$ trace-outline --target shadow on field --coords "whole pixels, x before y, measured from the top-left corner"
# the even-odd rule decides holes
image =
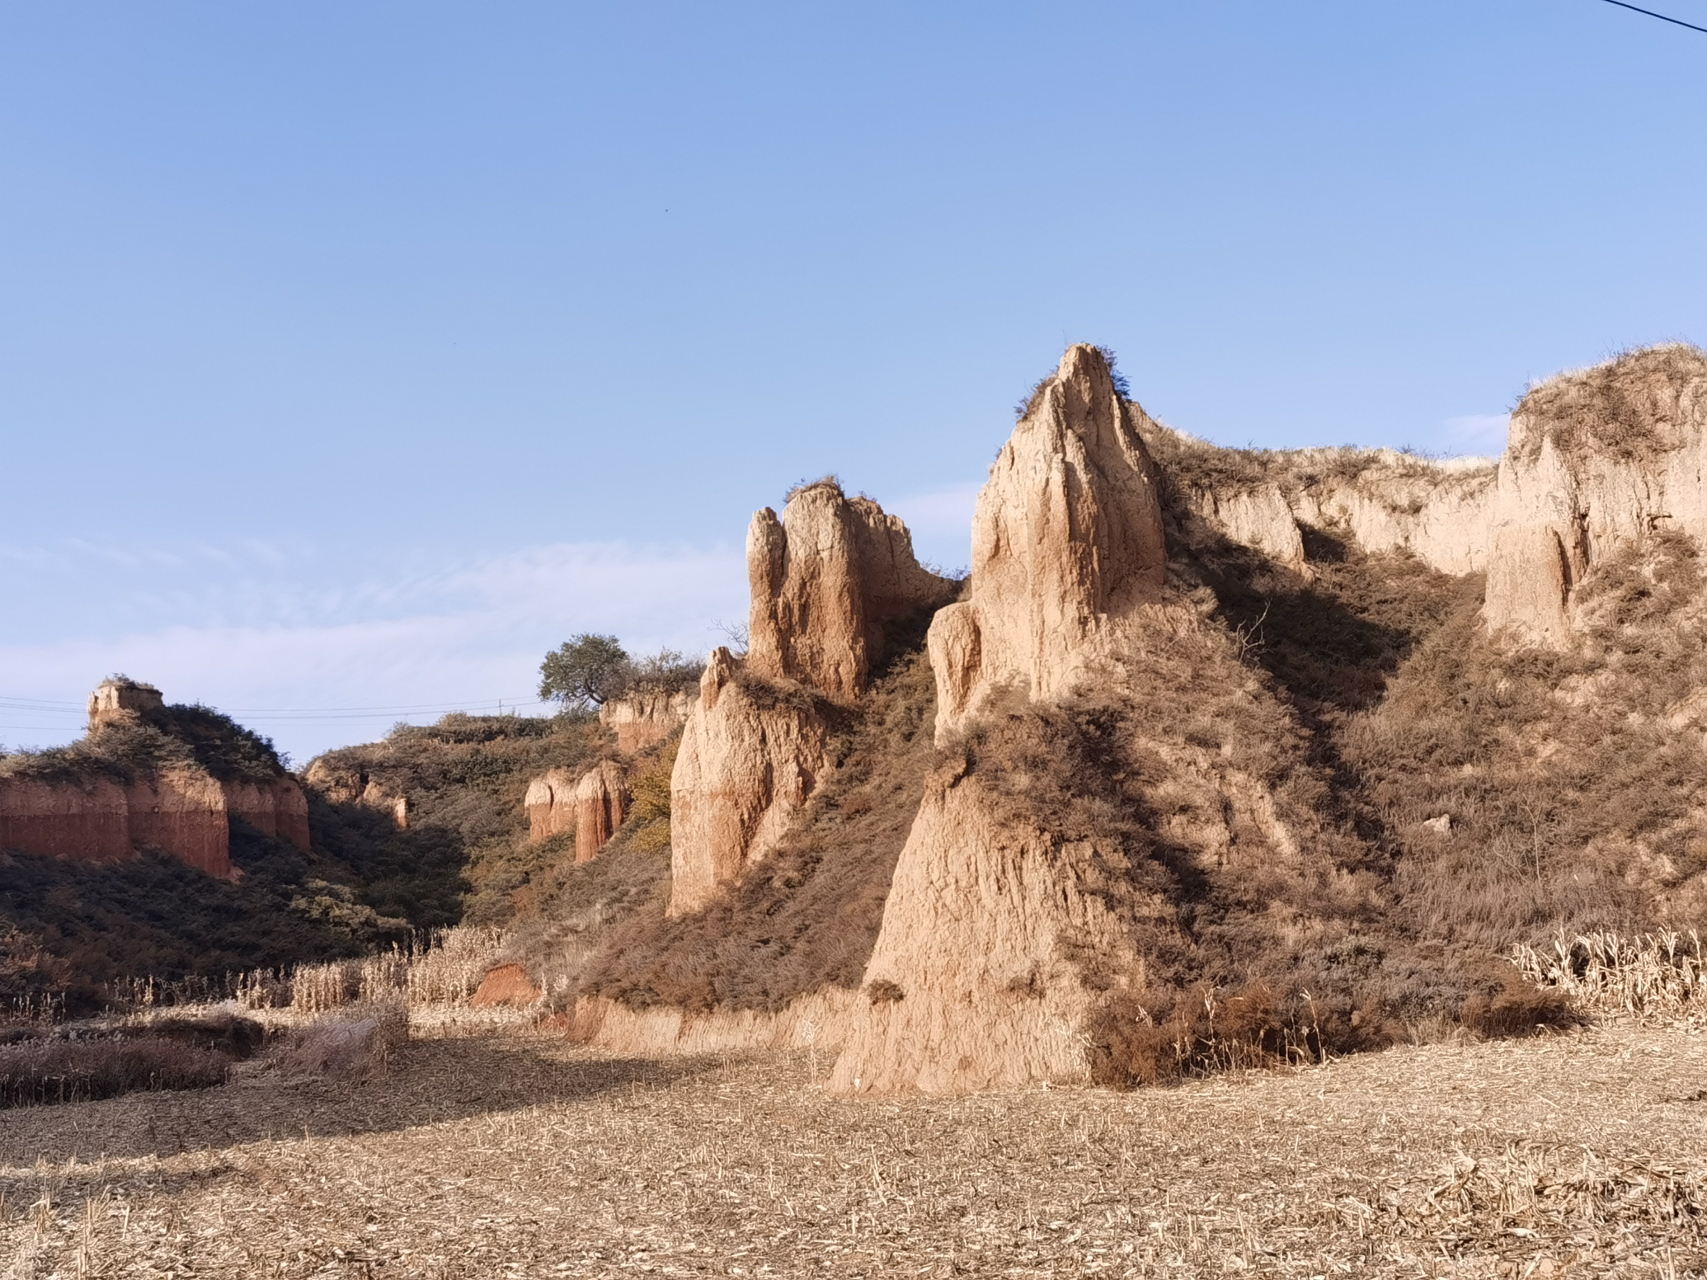
[[[24,1169],[43,1158],[50,1162],[173,1155],[273,1139],[329,1138],[385,1132],[634,1090],[656,1090],[721,1066],[721,1058],[594,1058],[571,1054],[561,1041],[499,1038],[415,1040],[394,1054],[388,1074],[362,1082],[283,1078],[271,1069],[239,1077],[219,1088],[180,1092],[141,1092],[96,1102],[8,1109],[0,1128],[0,1189],[10,1199]]]

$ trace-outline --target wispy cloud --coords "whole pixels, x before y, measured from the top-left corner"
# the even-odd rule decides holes
[[[51,704],[32,708],[0,705],[0,741],[41,744],[65,741],[81,732],[81,700],[96,681],[117,670],[159,684],[172,701],[202,701],[230,711],[273,737],[299,760],[339,743],[371,739],[398,719],[432,719],[439,710],[532,700],[541,655],[576,631],[616,633],[635,652],[662,646],[698,653],[721,641],[713,623],[746,615],[746,587],[743,557],[735,548],[649,547],[609,543],[538,546],[454,563],[337,580],[322,553],[309,549],[236,549],[228,559],[176,549],[132,553],[116,610],[91,612],[68,602],[67,581],[99,589],[115,566],[111,549],[63,545],[37,558],[0,555],[0,586],[13,585],[36,607],[10,613],[0,640],[0,699]],[[43,568],[60,583],[15,581]]]

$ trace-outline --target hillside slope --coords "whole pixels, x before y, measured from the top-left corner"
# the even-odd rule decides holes
[[[1519,447],[1500,462],[1443,463],[1384,451],[1312,450],[1293,455],[1221,449],[1173,432],[1111,392],[1101,355],[1078,347],[1039,390],[980,501],[969,602],[940,608],[930,628],[937,747],[920,756],[918,736],[863,754],[847,780],[832,767],[779,845],[713,901],[679,918],[632,916],[584,969],[582,1032],[616,1046],[641,1023],[603,1015],[599,1000],[688,1018],[644,1023],[643,1042],[740,1043],[799,1034],[797,1023],[719,1017],[839,990],[815,1042],[847,1045],[835,1087],[940,1091],[1037,1078],[1129,1083],[1228,1062],[1373,1047],[1465,1025],[1492,1032],[1570,1018],[1559,1000],[1524,988],[1501,956],[1562,929],[1696,927],[1702,922],[1700,574],[1684,476],[1703,439],[1707,361],[1688,349],[1635,354],[1577,379],[1623,416],[1599,432],[1582,427],[1584,396],[1539,387],[1519,408]],[[1508,626],[1488,595],[1505,529],[1526,527],[1537,465],[1558,466],[1600,511],[1554,581],[1561,632]],[[839,799],[855,777],[911,776],[886,815],[910,826],[888,886],[801,851],[838,848],[849,839]],[[1611,497],[1668,492],[1668,511],[1630,519],[1603,511]],[[846,706],[853,742],[881,706],[876,689]],[[1137,501],[1154,501],[1160,524],[1129,523]],[[755,579],[755,616],[772,611]],[[880,838],[853,843],[876,859]]]

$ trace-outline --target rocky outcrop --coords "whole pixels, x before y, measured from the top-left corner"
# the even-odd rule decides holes
[[[748,866],[769,854],[804,806],[827,765],[825,724],[808,697],[795,688],[779,688],[744,673],[727,648],[714,649],[701,681],[699,702],[686,724],[671,778],[671,826],[672,872],[670,915],[680,915],[702,908],[722,886],[739,878]]]
[[[577,864],[591,860],[621,826],[630,804],[626,770],[620,762],[605,760],[579,775],[555,768],[529,782],[525,803],[530,825],[530,842],[537,843],[560,834],[575,834]]]
[[[1550,379],[1528,392],[1514,413],[1507,450],[1500,463],[1484,615],[1490,629],[1526,643],[1562,648],[1574,633],[1574,592],[1592,567],[1625,550],[1636,550],[1655,533],[1676,530],[1700,542],[1707,537],[1707,355],[1692,347],[1672,345],[1632,353],[1595,368]]]
[[[1221,493],[1212,488],[1189,489],[1186,498],[1194,511],[1232,541],[1259,551],[1282,565],[1301,571],[1305,569],[1305,550],[1301,533],[1292,509],[1279,485],[1267,483],[1252,489]]]
[[[618,751],[625,755],[633,755],[663,741],[678,730],[690,714],[697,695],[696,691],[650,689],[641,687],[602,704],[599,713],[600,722],[616,734]]]
[[[163,696],[158,688],[122,677],[115,677],[102,682],[90,695],[87,705],[88,722],[91,729],[105,722],[140,716],[150,711],[157,711],[164,707]]]
[[[768,508],[754,514],[746,544],[751,597],[748,653],[743,661],[718,648],[702,676],[698,701],[685,725],[671,781],[672,916],[701,909],[718,890],[770,853],[801,811],[827,766],[826,726],[814,699],[846,704],[858,698],[883,652],[890,627],[932,610],[951,596],[958,585],[918,566],[906,527],[868,498],[847,498],[834,481],[821,481],[793,492],[780,519]]]
[[[993,792],[985,778],[960,764],[932,778],[900,857],[847,1041],[830,1083],[838,1093],[947,1092],[1038,1080],[1083,1081],[1090,1071],[1081,1036],[1096,996],[1085,976],[1085,956],[1102,972],[1131,975],[1141,969],[1106,886],[1097,882],[1095,842],[1064,840],[1025,805]],[[1037,704],[1057,701],[1100,663],[1105,679],[1119,674],[1110,657],[1140,631],[1142,614],[1161,604],[1167,563],[1156,469],[1137,431],[1143,412],[1117,393],[1106,359],[1096,348],[1075,346],[1034,394],[980,494],[974,519],[972,598],[938,612],[928,642],[937,684],[937,737],[943,743],[988,711],[1004,689]]]
[[[1488,566],[1494,503],[1494,464],[1482,458],[1435,460],[1416,458],[1389,450],[1374,450],[1358,458],[1362,465],[1350,475],[1328,474],[1294,490],[1288,497],[1294,513],[1302,523],[1347,535],[1359,549],[1371,554],[1406,550],[1439,572],[1457,575],[1486,570]]]
[[[1107,993],[1089,986],[1077,957],[1093,956],[1099,968],[1129,976],[1141,971],[1126,928],[1107,904],[1106,889],[1085,873],[1096,860],[1091,849],[1065,842],[1036,825],[1002,812],[979,780],[949,772],[932,780],[896,870],[877,944],[866,969],[865,1007],[856,1009],[850,1034],[829,1084],[842,1094],[911,1092],[948,1093],[1045,1081],[1072,1083],[1088,1080],[1088,1059],[1080,1036],[1091,1010]]]
[[[1232,634],[1191,597],[1167,588],[1157,469],[1137,435],[1143,413],[1117,394],[1101,353],[1078,346],[1035,394],[978,500],[971,600],[939,612],[928,637],[938,693],[938,740],[959,758],[931,777],[898,862],[831,1086],[838,1094],[949,1093],[1038,1082],[1086,1083],[1093,1072],[1092,1034],[1118,1002],[1148,991],[1159,954],[1173,965],[1194,946],[1169,895],[1177,884],[1154,851],[1163,845],[1199,888],[1260,877],[1273,900],[1256,904],[1252,936],[1306,910],[1341,911],[1326,849],[1342,847],[1343,832],[1312,829],[1309,843],[1297,835],[1307,785],[1281,799],[1262,771],[1296,734],[1288,712],[1252,677]],[[1285,509],[1270,492],[1244,533],[1275,537],[1284,554]]]
[[[406,796],[394,792],[359,766],[348,761],[320,757],[310,762],[302,776],[306,785],[319,793],[328,803],[338,805],[357,805],[387,814],[399,829],[407,829],[409,808]]]
[[[949,600],[957,585],[922,568],[916,561],[905,524],[865,497],[847,498],[834,481],[820,481],[792,493],[780,520],[769,507],[756,513],[750,525],[746,549],[751,593],[747,669],[764,679],[796,681],[837,702],[851,702],[865,687],[873,661],[882,649],[886,624]]]
[[[622,825],[630,800],[626,771],[620,763],[606,760],[584,773],[575,786],[573,800],[575,811],[576,863],[591,861]]]
[[[523,801],[530,825],[529,838],[531,843],[539,843],[556,835],[575,832],[577,823],[577,812],[574,800],[577,778],[565,769],[552,769],[530,781]]]
[[[1050,699],[1064,692],[1112,642],[1141,605],[1158,597],[1166,578],[1166,560],[1157,471],[1138,432],[1143,411],[1117,393],[1105,358],[1095,347],[1070,347],[1054,376],[1041,385],[996,461],[978,499],[973,522],[971,599],[938,611],[929,632],[929,648],[938,688],[937,735],[940,743],[962,728],[1001,690],[1012,689],[1031,699]]]
[[[269,836],[288,842],[305,851],[310,849],[307,800],[303,789],[292,777],[283,777],[266,781],[229,781],[219,783],[228,815],[242,819]]]
[[[1367,554],[1409,552],[1439,572],[1460,575],[1487,569],[1492,541],[1496,464],[1487,458],[1435,459],[1389,449],[1318,448],[1284,451],[1223,449],[1181,432],[1152,423],[1145,433],[1161,467],[1190,510],[1233,541],[1251,547],[1294,570],[1305,566],[1304,527],[1314,528]]]

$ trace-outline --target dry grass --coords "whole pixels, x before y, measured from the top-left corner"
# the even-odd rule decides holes
[[[385,1074],[395,1051],[409,1040],[409,1013],[400,1001],[323,1014],[309,1023],[288,1032],[274,1057],[275,1066],[288,1075],[320,1076],[345,1081],[363,1080]]]
[[[1544,945],[1560,928],[1572,934],[1612,929],[1629,933],[1697,923],[1701,896],[1690,884],[1707,866],[1707,760],[1688,722],[1695,714],[1689,700],[1707,678],[1707,652],[1698,642],[1702,575],[1694,546],[1674,535],[1660,534],[1639,551],[1612,558],[1593,569],[1580,590],[1589,630],[1584,644],[1567,654],[1506,650],[1485,636],[1473,598],[1464,602],[1393,674],[1380,704],[1333,725],[1334,740],[1385,845],[1401,856],[1395,882],[1406,926],[1423,936],[1496,954],[1515,944]],[[1451,831],[1437,835],[1422,824],[1444,814]]]
[[[1668,931],[1629,936],[1605,930],[1573,937],[1560,933],[1547,950],[1518,945],[1511,958],[1529,982],[1540,988],[1558,990],[1580,1010],[1605,1015],[1629,1015],[1642,1019],[1695,1021],[1701,1018],[1703,999],[1707,994],[1707,966],[1699,934]]]
[[[141,1095],[43,1112],[12,1112],[0,1134],[0,1251],[19,1280],[59,1275],[425,1277],[673,1275],[1291,1277],[1687,1276],[1707,1270],[1701,1153],[1707,1149],[1707,1040],[1689,1032],[1624,1025],[1557,1038],[1403,1048],[1296,1070],[1241,1074],[1127,1094],[1071,1089],[855,1104],[827,1100],[797,1057],[647,1062],[612,1058],[539,1037],[410,1042],[385,1079],[349,1084],[258,1074],[198,1095]]]
[[[1567,457],[1595,455],[1626,459],[1647,457],[1682,446],[1687,425],[1707,412],[1698,388],[1707,380],[1707,352],[1686,343],[1670,343],[1624,353],[1600,365],[1550,378],[1531,389],[1517,406],[1513,447],[1521,456],[1536,457],[1547,438]]]
[[[506,945],[506,933],[490,926],[461,926],[432,932],[418,947],[393,947],[381,953],[347,961],[297,966],[287,974],[262,970],[236,979],[237,1002],[251,1008],[267,1008],[286,1002],[297,1014],[316,1014],[354,1004],[380,1004],[398,1001],[409,1007],[465,1005]]]
[[[172,1090],[208,1088],[223,1082],[233,1057],[168,1036],[140,1034],[74,1038],[46,1036],[0,1045],[0,1108],[60,1104],[111,1097],[137,1090]]]
[[[1176,497],[1184,490],[1211,491],[1223,498],[1273,484],[1289,497],[1326,485],[1355,487],[1367,497],[1397,510],[1411,510],[1417,481],[1435,488],[1478,487],[1487,484],[1494,468],[1490,461],[1479,459],[1436,459],[1413,452],[1386,448],[1370,449],[1348,446],[1282,450],[1221,447],[1146,419],[1140,422],[1144,442],[1162,469],[1164,486],[1173,489]]]

